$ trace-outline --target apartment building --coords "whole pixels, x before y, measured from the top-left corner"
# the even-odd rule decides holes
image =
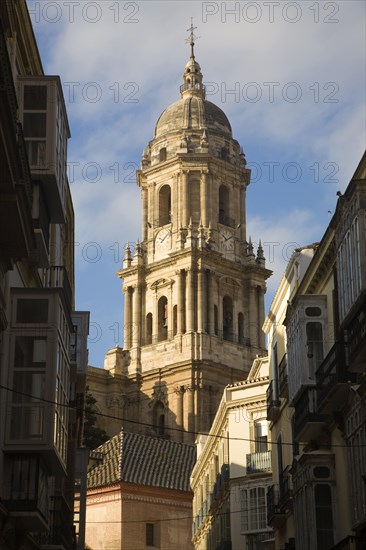
[[[317,549],[360,549],[366,546],[366,495],[365,491],[366,471],[365,435],[366,314],[366,156],[363,156],[344,194],[339,193],[335,213],[306,270],[297,280],[296,285],[291,286],[297,267],[297,257],[291,260],[266,320],[265,329],[270,336],[270,382],[267,415],[270,423],[273,445],[274,482],[268,494],[268,521],[275,528],[276,548]]]
[[[266,417],[266,391],[268,384],[268,357],[258,357],[254,362],[246,380],[226,387],[218,410],[208,435],[199,435],[197,442],[198,458],[191,477],[191,485],[194,492],[193,507],[193,541],[195,550],[238,550],[245,548],[249,550],[274,548],[272,528],[267,525],[266,503],[267,493],[272,481],[270,442]]]
[[[89,312],[74,312],[74,212],[66,172],[67,144],[70,133],[65,105],[59,76],[45,76],[25,0],[2,2],[0,8],[0,341],[0,547],[5,550],[20,550],[54,548],[65,550],[76,548],[77,540],[73,517],[77,449],[82,446],[83,398],[86,377]],[[82,525],[80,531],[82,545],[83,531]]]

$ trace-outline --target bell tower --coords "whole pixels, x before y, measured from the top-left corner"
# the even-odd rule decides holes
[[[206,99],[201,69],[195,58],[193,26],[191,26],[189,40],[191,54],[184,71],[179,100],[167,108],[158,119],[153,138],[144,150],[137,178],[142,197],[142,238],[133,251],[127,245],[123,266],[118,275],[123,281],[124,305],[124,348],[129,353],[124,375],[130,382],[124,416],[152,426],[153,433],[180,441],[193,442],[197,432],[208,430],[226,385],[246,378],[254,357],[266,354],[263,332],[265,282],[271,273],[266,267],[261,244],[256,251],[246,234],[245,200],[250,178],[244,154],[238,142],[233,138],[230,123],[221,109]]]

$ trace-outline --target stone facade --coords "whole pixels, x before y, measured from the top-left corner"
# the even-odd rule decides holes
[[[266,269],[261,245],[255,255],[251,241],[247,242],[245,210],[246,189],[250,182],[250,172],[239,144],[232,136],[231,126],[226,116],[217,106],[206,100],[200,66],[195,60],[192,41],[192,54],[184,70],[181,98],[162,113],[156,125],[154,138],[144,150],[137,178],[142,195],[142,240],[133,251],[127,245],[123,267],[117,275],[123,280],[124,306],[124,350],[117,348],[108,352],[104,372],[90,367],[88,384],[98,403],[101,412],[123,418],[124,428],[145,433],[155,433],[180,441],[193,442],[196,433],[209,430],[225,386],[246,377],[255,356],[266,354],[263,332],[265,282],[271,272]],[[110,436],[120,429],[121,421],[106,418],[105,426]]]

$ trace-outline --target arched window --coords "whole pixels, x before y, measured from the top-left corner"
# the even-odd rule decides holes
[[[153,422],[154,428],[158,436],[163,436],[165,433],[165,408],[162,402],[161,401],[157,401],[154,406],[153,413]]]
[[[239,344],[244,344],[244,317],[243,313],[239,313],[238,316],[238,340]]]
[[[160,162],[164,162],[166,160],[167,156],[167,151],[165,147],[164,147],[160,149],[159,154],[159,160]]]
[[[160,188],[159,194],[159,226],[165,225],[171,222],[171,190],[169,185],[165,185]]]
[[[190,182],[190,215],[192,222],[192,224],[197,225],[200,223],[201,216],[200,203],[200,183],[197,179]]]
[[[219,223],[230,226],[232,225],[231,220],[229,215],[230,211],[230,192],[229,188],[225,185],[221,185],[219,189]]]
[[[146,344],[148,345],[152,343],[152,324],[153,326],[152,317],[152,313],[148,313],[146,317]]]
[[[226,340],[232,341],[233,337],[233,304],[231,296],[225,296],[223,299],[223,339]]]
[[[158,304],[158,341],[162,341],[167,339],[168,335],[168,303],[167,298],[164,296],[159,299]]]

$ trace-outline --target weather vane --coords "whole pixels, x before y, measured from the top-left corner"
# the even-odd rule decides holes
[[[195,40],[196,40],[200,37],[195,36],[194,31],[195,30],[198,28],[193,25],[193,16],[191,19],[191,24],[190,28],[187,29],[187,32],[190,32],[190,34],[189,38],[186,39],[186,43],[189,43],[191,47],[191,57],[195,58],[194,57],[194,48]]]

